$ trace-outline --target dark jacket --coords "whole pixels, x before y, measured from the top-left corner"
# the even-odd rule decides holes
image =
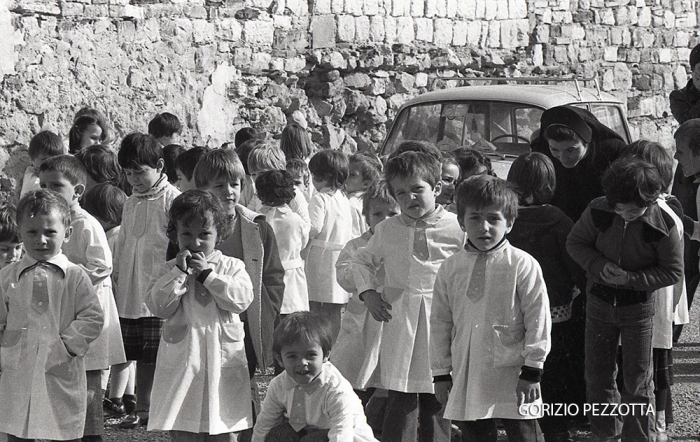
[[[670,101],[670,106],[672,114],[677,121],[681,124],[690,119],[700,118],[700,92],[695,87],[691,78],[685,87],[679,90],[675,90],[671,92],[669,97]]]
[[[628,272],[629,278],[628,284],[623,287],[616,287],[643,291],[651,291],[674,284],[683,277],[683,258],[682,241],[675,228],[673,218],[667,214],[656,203],[649,207],[643,216],[631,222],[625,222],[609,205],[605,196],[591,202],[579,221],[574,226],[567,240],[567,250],[574,260],[586,270],[588,278],[588,289],[594,283],[606,284],[602,282],[600,275],[605,264],[612,262]]]
[[[539,205],[519,208],[517,217],[511,231],[507,236],[508,241],[514,246],[527,252],[538,261],[542,269],[548,293],[551,308],[568,305],[572,303],[574,286],[578,285],[581,290],[585,290],[586,282],[585,274],[581,268],[569,255],[566,249],[566,243],[568,235],[574,224],[572,220],[556,207],[549,205]]]
[[[550,151],[548,142],[544,137],[545,127],[541,128],[539,137],[533,141],[531,147],[533,151],[540,152],[548,156],[554,163],[557,185],[551,204],[563,210],[566,215],[574,221],[578,220],[585,209],[592,200],[603,195],[602,176],[611,163],[619,157],[626,144],[620,135],[598,121],[589,111],[574,107],[570,107],[583,118],[592,130],[592,139],[589,145],[588,155],[584,158],[572,169],[565,168],[560,161],[554,158]]]

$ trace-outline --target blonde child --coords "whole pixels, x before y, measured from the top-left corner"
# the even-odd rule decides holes
[[[26,254],[23,258],[0,270],[0,339],[2,346],[0,365],[0,433],[7,433],[9,442],[31,439],[66,440],[76,441],[82,437],[86,416],[87,391],[84,358],[91,344],[100,334],[103,324],[103,313],[89,277],[81,267],[72,263],[61,252],[61,247],[70,236],[70,208],[64,198],[55,192],[44,189],[30,192],[20,200],[17,210],[17,219]]]
[[[309,292],[310,310],[328,317],[332,327],[334,340],[337,336],[340,328],[342,310],[349,299],[349,294],[337,283],[335,265],[340,251],[352,237],[352,210],[348,200],[341,190],[348,176],[348,157],[341,152],[332,150],[321,150],[310,159],[309,166],[313,185],[316,190],[310,202],[309,213],[311,224],[309,245],[305,251],[306,270]]]
[[[350,203],[352,209],[353,219],[353,238],[359,237],[368,230],[362,210],[363,206],[362,199],[362,194],[370,184],[380,179],[382,171],[382,164],[377,156],[363,152],[357,152],[349,157],[349,162],[348,177],[345,183],[344,189]]]
[[[165,229],[167,225],[167,213],[173,200],[180,192],[168,182],[167,177],[163,172],[164,166],[162,150],[156,140],[146,134],[132,133],[123,138],[117,159],[134,191],[124,205],[122,224],[115,246],[114,270],[116,285],[115,295],[121,324],[127,363],[112,367],[113,377],[129,376],[129,365],[135,360],[137,364],[136,377],[137,408],[119,425],[123,428],[131,428],[146,424],[156,359],[163,321],[152,314],[146,304],[147,289],[154,272],[165,261],[168,242]]]
[[[55,191],[65,198],[70,207],[72,234],[63,246],[63,252],[70,261],[80,266],[89,276],[104,312],[104,325],[99,337],[93,342],[84,358],[87,372],[88,404],[85,431],[83,441],[101,441],[104,430],[103,415],[102,370],[107,369],[112,365],[126,362],[120,329],[118,314],[113,295],[111,282],[112,264],[112,257],[105,233],[98,221],[83,209],[79,204],[79,200],[83,195],[87,178],[87,172],[78,159],[71,155],[62,155],[46,159],[41,165],[39,171],[41,187]]]
[[[59,136],[50,131],[42,131],[32,137],[28,149],[28,153],[31,163],[27,168],[23,177],[20,198],[30,191],[40,189],[38,173],[40,164],[47,158],[67,153],[66,152],[63,142]]]
[[[349,441],[360,442],[377,442],[366,422],[360,399],[354,393],[350,384],[329,361],[333,340],[333,333],[329,322],[325,317],[309,312],[296,312],[286,317],[276,329],[274,335],[274,353],[278,362],[285,370],[271,381],[261,412],[254,429],[253,442],[311,442],[318,441],[341,442]]]
[[[422,442],[435,441],[450,441],[450,422],[442,418],[441,406],[435,398],[428,354],[430,331],[429,321],[435,275],[441,263],[448,257],[462,249],[465,238],[455,215],[435,203],[441,189],[441,164],[439,155],[433,155],[423,144],[411,143],[405,150],[389,159],[385,168],[385,178],[401,209],[401,215],[390,218],[377,226],[366,247],[357,250],[351,259],[351,271],[355,276],[354,286],[375,320],[384,322],[379,357],[381,383],[388,391],[388,400],[382,431],[382,441],[418,440]],[[376,271],[383,266],[385,276],[384,281],[377,280]]]
[[[153,387],[148,430],[169,430],[172,441],[237,441],[235,432],[252,427],[251,389],[244,346],[243,324],[239,316],[253,301],[252,284],[242,261],[224,255],[214,247],[232,230],[232,221],[220,201],[208,191],[190,190],[180,195],[174,200],[169,212],[168,236],[181,248],[176,258],[162,265],[154,275],[154,282],[147,301],[150,311],[166,320],[159,348]]]

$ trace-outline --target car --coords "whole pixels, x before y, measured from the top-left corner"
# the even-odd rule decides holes
[[[458,80],[493,80],[524,83],[543,82],[554,82],[554,84],[497,84],[462,86],[425,93],[406,102],[400,107],[384,141],[380,147],[380,152],[383,157],[390,155],[402,142],[411,140],[432,142],[443,151],[451,151],[463,147],[476,148],[491,159],[494,170],[499,177],[505,178],[513,160],[519,155],[530,151],[530,142],[538,133],[542,113],[547,109],[563,105],[569,105],[587,109],[604,124],[618,133],[626,142],[630,143],[630,131],[626,116],[626,105],[613,95],[595,89],[581,87],[581,82],[596,81],[595,77],[583,78],[568,78],[555,80],[548,78],[503,78],[463,77]]]

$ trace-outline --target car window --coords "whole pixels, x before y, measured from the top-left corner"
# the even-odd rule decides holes
[[[628,143],[629,141],[628,136],[625,130],[624,122],[621,109],[616,106],[603,104],[598,104],[592,103],[590,106],[590,110],[597,119],[606,126],[612,129],[623,137]]]

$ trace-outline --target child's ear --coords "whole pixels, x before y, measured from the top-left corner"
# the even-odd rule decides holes
[[[73,230],[72,226],[68,226],[65,231],[64,242],[65,243],[67,243],[69,240]]]
[[[83,195],[85,191],[85,185],[83,184],[78,184],[74,186],[74,199],[79,200]]]
[[[280,367],[284,367],[284,365],[281,357],[278,353],[274,353],[274,355],[273,355],[275,360],[278,364]]]
[[[159,159],[156,165],[156,169],[158,173],[162,173],[164,169],[164,161],[163,159]]]
[[[324,363],[328,362],[330,357],[330,352],[328,352],[325,356],[324,354],[323,361]]]
[[[439,196],[441,194],[442,190],[442,181],[438,181],[434,187],[434,193],[435,197]]]
[[[509,234],[512,229],[514,222],[513,220],[508,220],[505,234]]]

